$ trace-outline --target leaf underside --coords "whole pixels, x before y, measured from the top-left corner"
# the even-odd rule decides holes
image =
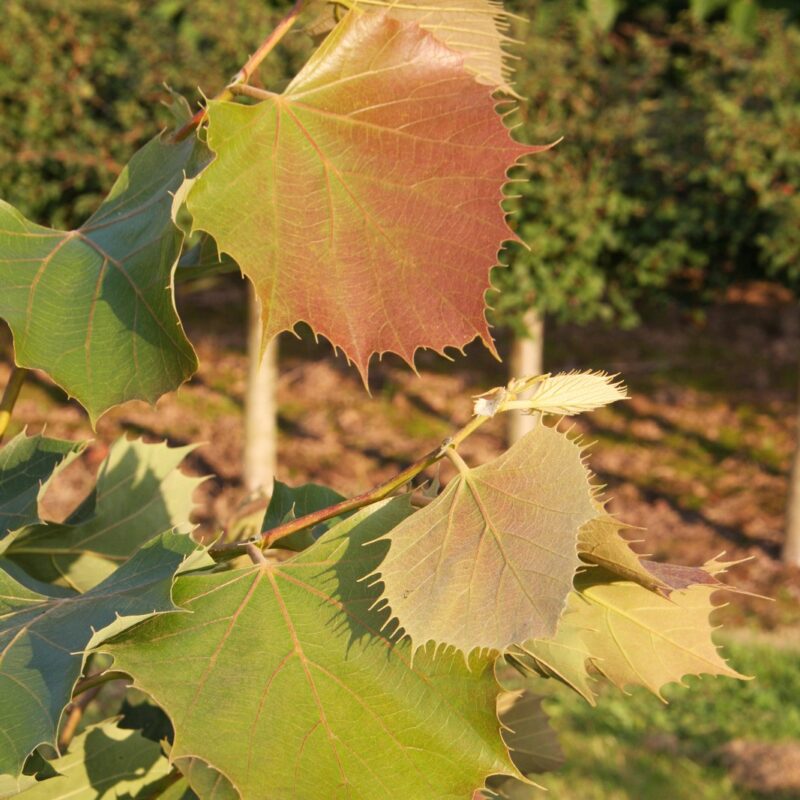
[[[176,581],[175,600],[191,613],[159,616],[136,627],[101,648],[114,656],[116,668],[125,670],[170,716],[176,733],[171,757],[198,756],[227,777],[247,800],[288,797],[298,800],[318,799],[321,786],[329,798],[406,798],[420,796],[463,800],[492,773],[516,774],[498,730],[495,708],[496,685],[491,658],[472,658],[468,666],[462,654],[417,653],[412,662],[410,646],[382,632],[388,614],[372,609],[378,593],[362,579],[376,568],[387,548],[378,538],[410,512],[406,499],[396,499],[356,514],[332,529],[313,546],[286,562],[213,575],[185,576]]]
[[[219,101],[208,104],[208,142],[216,158],[189,190],[187,203],[197,229],[208,232],[254,284],[261,304],[265,340],[304,321],[352,359],[365,379],[371,355],[394,351],[411,364],[418,348],[462,347],[478,335],[493,350],[484,311],[488,277],[502,243],[511,236],[501,204],[507,169],[534,149],[514,141],[498,115],[490,91],[464,69],[461,57],[414,24],[400,22],[383,13],[351,13],[339,24],[284,92],[251,106]]]
[[[579,528],[596,514],[592,488],[579,444],[552,428],[540,424],[500,457],[453,479],[440,496],[389,533],[390,551],[378,571],[385,586],[384,597],[392,613],[416,647],[431,640],[453,646],[467,653],[476,648],[504,649],[513,643],[553,634],[573,584],[573,577],[578,566],[577,543]]]
[[[173,609],[170,593],[174,574],[188,555],[197,549],[189,537],[182,534],[166,533],[148,543],[104,582],[84,595],[73,597],[51,597],[29,590],[0,568],[0,756],[0,774],[19,775],[27,756],[40,744],[53,744],[62,712],[69,701],[75,684],[81,673],[85,649],[92,640],[102,641],[102,634],[113,635],[143,616]]]
[[[8,322],[14,337],[16,362],[23,367],[42,369],[87,409],[93,422],[112,406],[134,398],[152,402],[166,392],[175,389],[197,369],[195,353],[184,335],[172,298],[172,275],[184,238],[171,219],[172,194],[179,188],[202,148],[196,140],[173,144],[163,135],[151,140],[134,156],[97,212],[77,230],[63,232],[33,224],[7,203],[0,201],[0,316]]]
[[[175,529],[186,532],[190,529],[190,515],[193,508],[192,495],[201,480],[183,475],[177,467],[193,447],[170,448],[164,443],[153,444],[122,438],[114,443],[99,470],[95,490],[63,524],[48,523],[31,526],[17,533],[4,554],[36,579],[69,587],[80,592],[86,592],[105,579],[141,546],[152,538],[154,532]]]

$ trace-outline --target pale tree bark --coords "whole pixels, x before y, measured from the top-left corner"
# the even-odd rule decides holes
[[[244,482],[249,492],[261,491],[271,496],[277,461],[277,362],[278,348],[277,339],[271,340],[261,359],[261,342],[262,330],[258,303],[252,285],[248,283],[248,334],[247,339],[248,371],[245,403]]]
[[[529,309],[523,318],[526,335],[517,335],[513,342],[509,362],[510,378],[516,378],[534,376],[543,372],[544,319],[542,315],[534,309]],[[536,416],[523,414],[518,411],[509,413],[509,441],[512,445],[536,425]]]
[[[784,545],[782,556],[784,563],[800,566],[800,392],[798,398],[798,406],[796,440],[792,467],[790,475],[786,514],[786,524]]]

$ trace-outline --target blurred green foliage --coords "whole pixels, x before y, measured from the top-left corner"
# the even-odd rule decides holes
[[[227,2],[223,0],[1,0],[0,39],[0,196],[39,223],[63,227],[77,226],[94,209],[134,150],[173,120],[162,103],[171,101],[164,84],[188,96],[194,104],[200,97],[198,87],[209,96],[219,91],[271,28],[290,3],[280,0],[254,0]],[[309,38],[301,34],[292,34],[260,73],[266,84],[280,83],[287,71],[298,69],[311,45]]]
[[[751,36],[745,37],[727,20],[705,24],[687,11],[680,13],[659,4],[643,3],[638,12],[620,15],[611,34],[600,31],[578,1],[536,3],[530,24],[517,32],[525,42],[517,88],[527,99],[522,109],[525,139],[539,143],[565,138],[553,151],[530,158],[528,168],[519,171],[513,223],[530,250],[515,246],[505,255],[511,269],[495,271],[493,280],[503,293],[489,297],[499,319],[515,325],[530,305],[561,319],[581,323],[597,318],[631,326],[638,321],[643,299],[676,299],[692,303],[708,301],[733,282],[756,277],[779,280],[797,291],[800,285],[800,33],[781,12],[760,10]]]

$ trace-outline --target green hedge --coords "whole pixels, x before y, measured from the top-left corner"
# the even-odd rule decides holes
[[[492,279],[504,293],[490,297],[498,319],[514,324],[529,305],[561,318],[582,323],[597,318],[631,325],[638,321],[644,299],[675,298],[694,303],[707,301],[732,282],[757,276],[779,280],[797,290],[800,283],[800,35],[779,12],[761,11],[752,37],[744,38],[727,22],[708,26],[683,13],[675,22],[652,9],[636,18],[622,18],[612,34],[601,34],[575,2],[539,3],[530,27],[519,31],[526,40],[518,89],[528,100],[523,110],[525,139],[538,143],[565,138],[552,152],[532,157],[514,204],[514,225],[531,250],[514,247],[505,255],[512,268],[495,272]]]
[[[136,148],[172,120],[163,103],[171,100],[164,83],[198,101],[198,86],[209,95],[219,90],[269,30],[288,2],[255,0],[2,0],[0,27],[0,196],[40,223],[61,226],[77,225],[92,211]],[[302,35],[292,35],[262,75],[269,82],[280,81],[287,68],[294,68],[311,43]]]

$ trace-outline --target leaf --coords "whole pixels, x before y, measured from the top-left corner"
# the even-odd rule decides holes
[[[593,492],[579,445],[557,430],[542,425],[529,433],[498,459],[476,468],[465,470],[450,482],[440,496],[389,533],[390,551],[378,570],[385,585],[384,597],[393,614],[417,648],[431,640],[469,652],[475,648],[503,649],[512,644],[552,635],[572,587],[573,576],[578,565],[577,542],[579,528],[595,514]]]
[[[555,770],[563,764],[564,758],[556,736],[549,723],[549,719],[542,706],[542,698],[527,690],[519,690],[501,695],[498,702],[498,710],[500,721],[504,727],[503,736],[509,748],[515,763],[521,772],[527,776]]]
[[[576,592],[572,595],[555,640],[572,640],[579,635],[590,655],[588,663],[621,690],[631,685],[644,686],[662,699],[661,689],[671,682],[681,682],[686,675],[718,675],[736,678],[744,677],[727,665],[713,642],[710,615],[716,607],[711,600],[715,587],[697,585],[672,593],[668,599],[635,583],[621,580],[598,567],[580,575],[576,580]]]
[[[561,618],[555,639],[537,639],[513,646],[505,654],[507,659],[523,674],[556,679],[568,686],[587,700],[591,705],[595,705],[595,693],[592,680],[586,669],[587,661],[591,655],[584,641],[581,626],[571,625],[572,618],[568,603],[568,609]]]
[[[498,697],[498,715],[503,727],[502,734],[513,760],[520,772],[530,780],[525,783],[512,777],[496,777],[489,780],[488,785],[495,795],[504,798],[528,797],[532,791],[541,787],[531,785],[536,774],[557,770],[565,761],[555,731],[550,727],[549,719],[542,706],[542,698],[525,689],[507,692]]]
[[[53,598],[27,589],[4,572],[0,570],[0,695],[4,699],[0,709],[0,774],[18,775],[27,756],[40,744],[54,744],[60,718],[82,670],[85,648],[133,624],[144,616],[174,609],[170,594],[174,573],[197,547],[186,535],[165,532],[148,543],[103,583],[81,596]]]
[[[642,685],[661,698],[660,688],[671,682],[682,682],[683,676],[705,674],[744,678],[722,659],[713,640],[710,616],[715,607],[711,598],[716,588],[699,585],[672,593],[668,599],[656,595],[637,584],[611,579],[598,568],[579,577],[576,583],[580,621],[593,666],[616,686],[623,689],[629,685]]]
[[[406,498],[397,498],[356,513],[288,562],[263,564],[231,572],[183,577],[176,582],[175,599],[191,613],[161,616],[136,627],[101,648],[114,656],[115,667],[133,675],[135,683],[168,713],[176,730],[172,758],[197,756],[227,777],[247,800],[286,797],[295,800],[317,800],[322,794],[331,798],[465,798],[492,773],[516,774],[499,734],[495,710],[496,685],[491,658],[472,658],[468,666],[462,654],[419,651],[412,662],[410,647],[384,631],[388,613],[373,609],[379,591],[362,579],[380,564],[388,545],[379,539],[411,511]]]
[[[599,515],[584,526],[579,534],[578,549],[582,560],[601,567],[623,578],[637,582],[647,589],[666,595],[676,589],[685,589],[692,585],[703,584],[720,588],[724,585],[706,568],[665,564],[642,558],[631,549],[630,542],[621,536],[621,531],[629,527],[599,509]]]
[[[126,797],[153,797],[145,789],[170,773],[172,767],[163,756],[159,745],[141,736],[138,732],[120,729],[111,720],[92,726],[71,741],[69,753],[51,762],[59,775],[34,785],[18,796],[24,800],[99,800]]]
[[[40,435],[28,436],[22,431],[0,450],[0,540],[9,532],[39,521],[39,502],[52,476],[83,449],[84,444],[49,438]]]
[[[276,479],[261,531],[268,531],[289,520],[304,516],[342,501],[344,497],[328,487],[311,483],[293,488]],[[340,516],[314,527],[314,530],[304,529],[279,540],[275,545],[280,548],[297,551],[302,550],[314,543],[325,531],[341,520]]]
[[[175,760],[176,765],[186,779],[187,785],[200,800],[238,800],[240,795],[229,781],[220,773],[213,769],[197,758],[183,758]]]
[[[411,364],[417,348],[461,347],[477,336],[494,352],[484,312],[489,269],[496,263],[499,245],[511,236],[500,203],[507,169],[523,155],[538,150],[513,141],[497,113],[489,91],[463,69],[462,58],[415,25],[399,22],[385,14],[348,14],[284,91],[252,106],[213,100],[208,106],[208,140],[216,159],[191,186],[187,200],[195,228],[209,233],[253,283],[261,303],[264,341],[304,320],[354,361],[365,380],[372,353],[396,352]]]
[[[464,56],[464,66],[479,83],[514,94],[510,87],[511,71],[505,49],[513,40],[508,36],[510,16],[499,0],[354,0],[349,6],[363,11],[386,10],[392,18],[404,22],[419,24],[422,29],[432,34],[443,43]],[[311,27],[311,33],[318,35],[332,29],[338,21],[336,2],[329,2]]]
[[[171,529],[187,532],[192,528],[190,517],[193,508],[192,495],[202,479],[186,476],[178,469],[179,465],[193,447],[170,448],[166,443],[149,444],[139,440],[130,441],[122,437],[113,444],[99,470],[95,490],[73,513],[64,524],[48,523],[30,527],[19,533],[4,553],[38,580],[65,585],[81,592],[89,590],[109,576],[115,568],[159,532]]]
[[[528,382],[533,386],[534,392],[529,398],[515,402],[513,408],[523,408],[527,411],[570,416],[594,410],[609,404],[628,398],[627,387],[620,381],[615,381],[616,377],[603,372],[569,372],[548,376]]]
[[[196,141],[173,144],[164,135],[153,139],[135,154],[96,213],[77,230],[66,232],[49,229],[30,222],[8,203],[0,202],[0,316],[8,322],[14,335],[16,363],[24,367],[42,369],[87,409],[93,423],[110,407],[134,398],[152,402],[166,392],[175,389],[196,370],[196,356],[184,334],[174,304],[171,285],[183,238],[171,219],[172,194],[198,159]]]

